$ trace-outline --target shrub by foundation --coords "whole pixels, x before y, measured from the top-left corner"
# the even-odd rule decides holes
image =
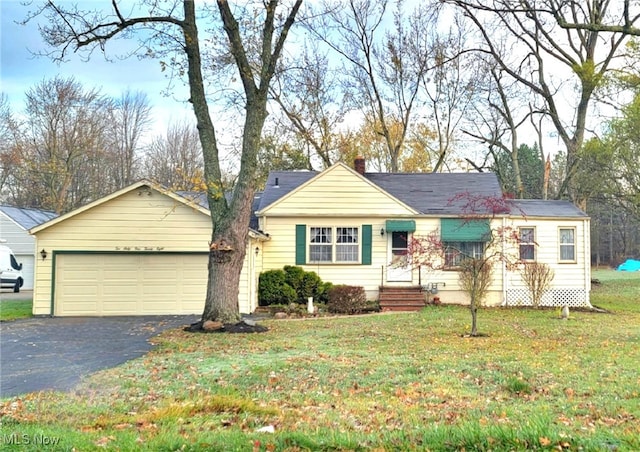
[[[329,290],[327,307],[330,312],[344,314],[355,314],[363,312],[366,310],[368,305],[365,292],[364,287],[360,286],[340,285],[335,285]]]
[[[333,285],[328,282],[323,282],[319,276],[314,272],[310,272],[304,271],[301,267],[291,266],[285,266],[284,269],[272,270],[266,271],[260,274],[258,288],[258,297],[260,306],[270,306],[275,304],[282,305],[288,305],[292,303],[296,303],[302,305],[306,308],[308,297],[313,297],[315,303],[326,303],[328,291]]]

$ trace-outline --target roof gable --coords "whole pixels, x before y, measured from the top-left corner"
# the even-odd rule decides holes
[[[316,184],[320,176],[332,170],[338,165],[369,185],[404,208],[403,213],[434,215],[456,215],[469,214],[469,201],[462,196],[467,193],[475,197],[502,198],[502,191],[496,175],[492,173],[365,173],[364,177],[354,171],[341,162],[321,173],[309,171],[276,171],[269,174],[265,190],[259,205],[259,212],[272,214],[276,204],[283,201],[311,183]],[[324,186],[326,193],[331,194],[336,198],[341,193],[339,184],[344,184],[344,180],[334,179],[335,186]],[[313,205],[313,198],[308,198],[307,205]],[[371,208],[368,212],[381,212],[375,208]],[[299,208],[304,207],[300,201]]]
[[[181,196],[166,189],[160,185],[146,180],[142,180],[131,185],[65,214],[32,228],[29,232],[34,234],[74,217],[82,213],[102,205],[112,200],[125,195],[137,189],[141,189],[141,194],[143,189],[153,190],[171,198],[180,203],[188,206],[206,215],[210,215],[209,210],[203,207],[194,199]]]
[[[280,215],[295,216],[316,215],[351,216],[376,214],[385,215],[416,215],[417,211],[343,163],[339,162],[321,173],[307,172],[281,172],[270,175],[263,196],[258,215]]]

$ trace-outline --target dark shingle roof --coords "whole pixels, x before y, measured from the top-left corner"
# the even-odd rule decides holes
[[[490,213],[495,214],[508,213],[508,211],[491,211],[480,203],[476,203],[476,211],[470,208],[474,201],[480,199],[502,199],[502,191],[496,175],[492,173],[365,173],[365,177],[383,190],[422,214],[440,216]],[[256,192],[250,226],[253,230],[258,230],[258,220],[254,213],[269,206],[319,174],[315,171],[272,171],[268,176],[264,192]],[[510,208],[511,214],[535,217],[587,217],[587,215],[568,201],[522,200],[495,203],[500,207]],[[203,193],[178,192],[179,195],[195,200],[203,207],[209,209],[206,198]]]
[[[260,201],[258,210],[262,210],[284,196],[297,188],[320,173],[313,171],[271,171],[268,176],[264,192]]]
[[[502,198],[501,187],[495,174],[491,173],[366,173],[365,176],[372,182],[401,201],[423,214],[457,215],[483,212],[471,212],[468,205],[471,198],[483,197],[490,198]]]
[[[529,199],[525,200],[511,200],[510,202],[513,206],[510,212],[514,215],[523,215],[526,217],[566,217],[587,218],[588,215],[569,201],[563,200],[548,200]]]
[[[45,222],[57,217],[58,215],[53,212],[36,209],[15,207],[11,206],[0,206],[0,211],[10,218],[24,229],[28,230]]]
[[[450,215],[457,215],[469,212],[467,207],[468,201],[463,198],[457,199],[455,195],[463,195],[468,192],[470,196],[501,197],[502,193],[496,175],[492,173],[364,173],[367,179],[391,195],[423,214]],[[258,209],[262,210],[316,176],[319,172],[309,171],[274,171],[269,174],[264,192]]]

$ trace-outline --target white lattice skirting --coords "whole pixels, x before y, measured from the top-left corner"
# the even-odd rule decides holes
[[[565,306],[572,307],[591,307],[589,302],[587,292],[583,289],[552,289],[543,295],[540,305],[551,307],[561,307]],[[506,306],[532,306],[531,296],[527,289],[508,289],[506,293]]]

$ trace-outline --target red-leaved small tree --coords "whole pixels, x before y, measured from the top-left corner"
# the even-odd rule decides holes
[[[500,215],[509,213],[511,209],[508,198],[479,196],[466,192],[451,199],[450,204],[456,203],[464,213],[460,227],[477,222],[489,222],[489,230],[482,239],[484,246],[481,254],[466,251],[449,246],[442,241],[440,229],[435,230],[424,236],[415,235],[411,238],[408,248],[409,260],[413,267],[433,271],[448,269],[458,269],[460,288],[468,294],[470,301],[470,311],[472,319],[470,336],[478,336],[477,321],[477,311],[484,301],[488,292],[495,266],[502,263],[509,269],[517,268],[520,263],[517,248],[520,241],[516,228],[507,226],[491,227],[491,220]]]

